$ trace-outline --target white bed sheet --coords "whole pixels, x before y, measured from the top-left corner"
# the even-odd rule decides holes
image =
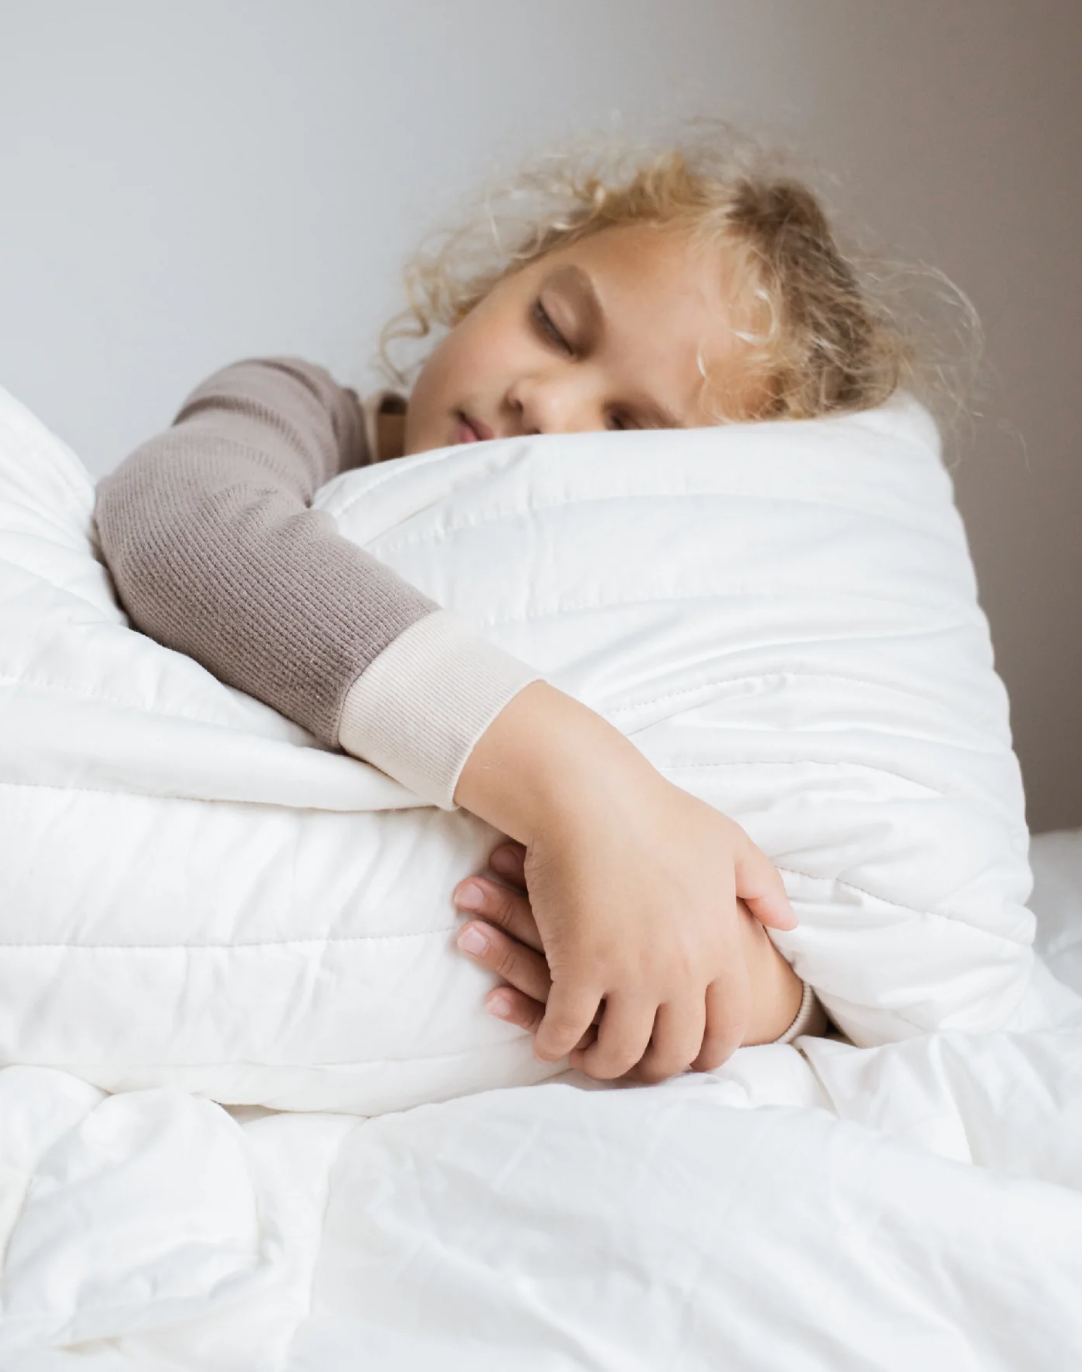
[[[0,1244],[4,1244],[0,1365],[6,1372],[199,1368],[212,1372],[336,1372],[347,1369],[552,1372],[747,1369],[1066,1372],[1082,1360],[1082,1013],[1066,1029],[1022,1034],[935,1034],[869,1050],[823,1040],[741,1051],[724,1070],[648,1088],[601,1089],[575,1073],[542,1085],[494,1091],[370,1119],[225,1110],[172,1088],[110,1096],[57,1070],[14,1067],[0,1073]],[[1042,837],[1033,844],[1041,948],[1060,977],[1082,992],[1082,832]]]
[[[1058,979],[1082,995],[1082,829],[1040,835],[1032,841],[1030,857],[1035,885],[1028,905],[1037,917],[1037,947],[1045,962]]]

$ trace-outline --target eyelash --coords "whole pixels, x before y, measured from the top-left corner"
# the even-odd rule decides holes
[[[557,327],[539,298],[534,303],[532,309],[533,318],[541,334],[556,346],[570,356],[574,354],[574,349]],[[613,428],[622,429],[637,427],[633,419],[629,422],[628,417],[619,412],[614,411],[612,417],[620,420]]]
[[[532,310],[533,316],[539,330],[547,339],[569,355],[573,355],[573,348],[557,327],[542,303],[540,299],[534,302]]]

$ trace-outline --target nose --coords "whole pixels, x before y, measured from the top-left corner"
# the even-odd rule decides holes
[[[525,434],[541,434],[583,432],[603,427],[600,407],[589,393],[588,388],[566,371],[520,376],[508,389],[506,399],[518,431]]]

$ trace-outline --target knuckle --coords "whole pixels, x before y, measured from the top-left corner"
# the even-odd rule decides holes
[[[719,1060],[716,1066],[720,1067],[730,1060],[740,1046],[740,1040],[736,1039],[727,1042],[719,1046],[718,1053]]]
[[[501,940],[494,950],[492,960],[492,967],[498,974],[509,981],[516,970],[517,958],[513,946],[505,943]]]
[[[723,1013],[720,1022],[721,1027],[738,1037],[742,1035],[748,1026],[751,1014],[751,1000],[750,995],[736,995],[732,1000],[727,1008],[727,1013]]]
[[[550,1036],[561,1042],[567,1042],[573,1046],[581,1036],[585,1027],[578,1018],[564,1013],[552,1017],[549,1022]]]
[[[505,991],[503,993],[507,1000],[508,1011],[504,1017],[506,1021],[524,1030],[533,1031],[541,1018],[537,1004],[528,997],[516,991]]]
[[[547,1015],[543,1015],[543,1021],[539,1027],[537,1039],[537,1049],[545,1058],[558,1058],[564,1056],[574,1048],[582,1032],[580,1025],[566,1020],[553,1020]]]
[[[672,950],[671,974],[675,985],[680,986],[694,983],[700,979],[700,964],[702,960],[697,951],[690,948],[682,942]]]
[[[587,1075],[596,1080],[606,1081],[614,1079],[619,1074],[611,1071],[606,1065],[590,1059],[588,1055],[583,1058],[582,1071]]]
[[[729,1006],[724,1012],[713,1019],[711,1025],[712,1035],[723,1041],[733,1038],[739,1041],[747,1027],[749,1015],[742,1006]]]
[[[570,980],[573,976],[575,983],[582,988],[602,988],[611,982],[608,962],[586,950],[569,947],[563,960],[564,975]],[[598,989],[597,996],[599,1001],[602,997],[602,991]]]
[[[744,1014],[730,1013],[719,1017],[711,1026],[711,1039],[723,1045],[732,1042],[738,1047],[747,1027],[747,1018]]]
[[[601,1053],[593,1061],[591,1074],[600,1079],[609,1080],[619,1077],[628,1072],[638,1064],[639,1060],[634,1053],[626,1050],[618,1051],[611,1050],[607,1053]]]
[[[683,1066],[674,1066],[669,1064],[644,1060],[638,1065],[637,1072],[638,1077],[646,1084],[657,1084],[683,1071]]]
[[[698,1054],[692,1065],[695,1070],[701,1072],[709,1072],[717,1069],[727,1060],[723,1050],[716,1045],[711,1045]]]
[[[565,1050],[558,1045],[551,1044],[546,1038],[541,1025],[535,1035],[534,1044],[534,1054],[540,1061],[549,1062],[555,1061],[565,1055]]]
[[[715,1034],[700,1056],[707,1065],[701,1070],[715,1070],[729,1060],[741,1045],[743,1034],[742,1030],[720,1032]]]
[[[652,1083],[659,1082],[680,1074],[686,1070],[701,1047],[701,1035],[693,1047],[686,1045],[682,1047],[671,1045],[660,1048],[650,1047],[643,1056],[640,1067],[644,1079]]]
[[[544,1006],[528,998],[524,998],[523,1018],[520,1022],[521,1026],[533,1032],[538,1028],[544,1017]]]
[[[491,922],[503,929],[508,929],[513,922],[514,914],[514,907],[512,895],[504,889],[497,887],[495,893],[491,898],[491,909],[485,913]]]

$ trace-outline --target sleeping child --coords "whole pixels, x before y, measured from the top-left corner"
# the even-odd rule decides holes
[[[96,516],[101,548],[133,625],[303,725],[322,743],[374,764],[436,806],[470,810],[508,837],[491,855],[491,872],[460,883],[454,904],[470,915],[457,944],[508,983],[487,995],[488,1010],[532,1032],[538,1059],[569,1062],[595,1078],[655,1082],[687,1069],[712,1070],[743,1044],[783,1041],[826,1028],[822,1009],[765,932],[796,925],[779,873],[737,824],[665,779],[617,729],[338,534],[330,517],[309,507],[316,489],[347,468],[463,444],[514,436],[810,418],[876,407],[915,376],[914,347],[842,253],[814,193],[752,153],[717,143],[675,146],[607,171],[546,162],[512,189],[535,209],[512,233],[486,211],[478,235],[460,230],[411,265],[409,310],[385,331],[384,343],[412,335],[422,346],[412,369],[390,371],[399,387],[362,400],[316,365],[290,357],[244,360],[213,374],[188,397],[170,428],[142,445],[99,487]]]

